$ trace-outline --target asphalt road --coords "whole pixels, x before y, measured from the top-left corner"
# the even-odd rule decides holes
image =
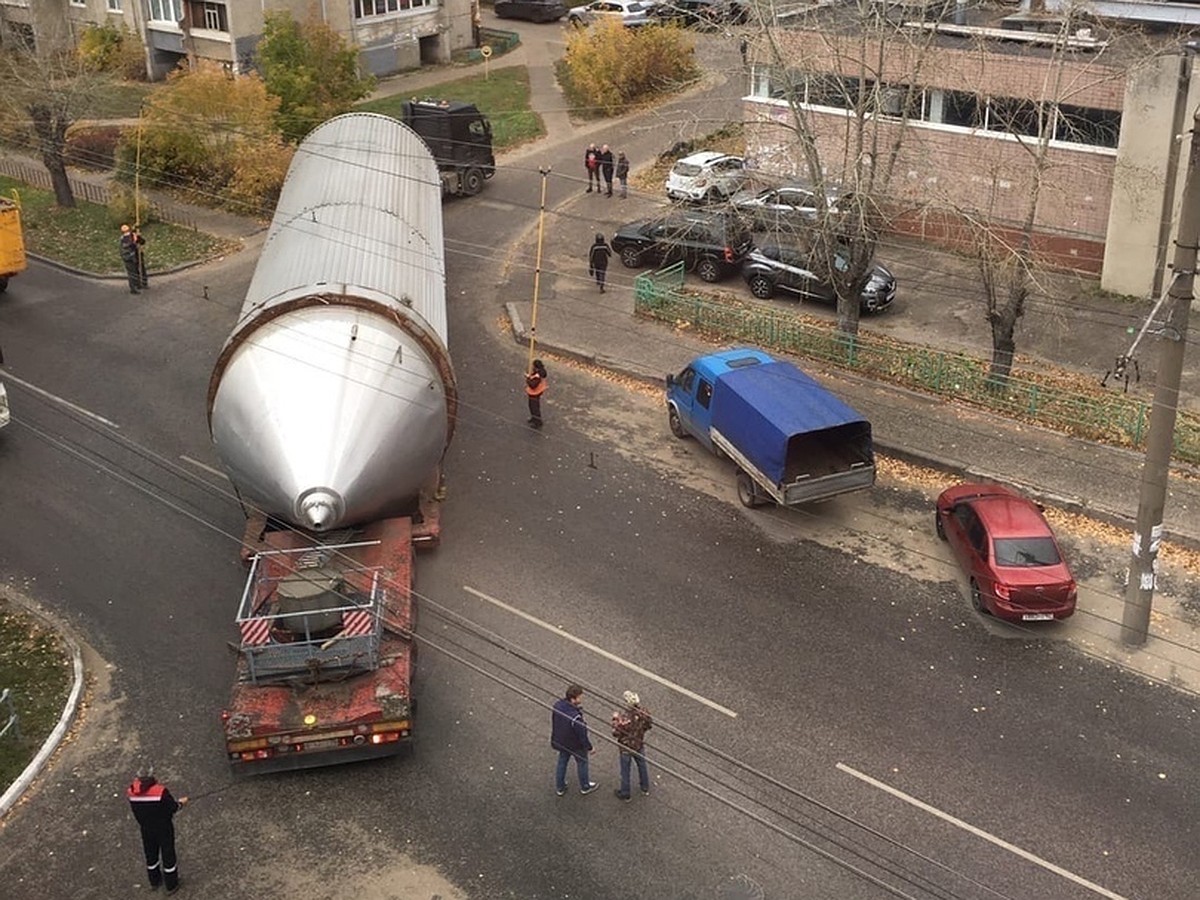
[[[532,218],[536,174],[515,168],[478,199],[447,206],[451,340],[465,405],[449,463],[443,546],[418,560],[422,644],[420,740],[412,758],[228,783],[217,718],[234,665],[226,645],[243,574],[234,550],[242,516],[211,467],[203,400],[211,364],[238,311],[255,253],[162,280],[139,298],[35,265],[0,303],[0,327],[16,421],[0,439],[0,574],[60,614],[91,644],[94,682],[83,723],[42,784],[6,825],[0,845],[0,881],[7,897],[136,897],[143,889],[136,832],[119,792],[138,760],[149,755],[175,790],[198,798],[178,819],[185,890],[214,897],[740,898],[877,898],[1181,898],[1198,896],[1194,700],[1098,663],[1056,642],[994,632],[975,618],[929,535],[926,499],[903,489],[843,499],[812,516],[748,513],[736,505],[719,465],[668,437],[657,398],[561,364],[553,367],[546,431],[528,431],[519,386],[524,358],[497,322],[507,282],[501,249]],[[546,707],[570,678],[588,685],[587,710],[603,719],[622,690],[636,688],[659,722],[651,736],[654,794],[625,805],[614,800],[615,753],[597,739],[598,794],[554,796]],[[953,824],[847,771],[880,781],[961,821]],[[71,412],[33,387],[91,412]],[[1036,855],[1024,858],[989,835]],[[860,523],[840,536],[836,522]]]

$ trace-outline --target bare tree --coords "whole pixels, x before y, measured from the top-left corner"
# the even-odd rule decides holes
[[[910,119],[920,113],[921,72],[933,41],[933,32],[902,27],[907,20],[892,19],[885,4],[864,0],[842,6],[816,9],[786,29],[775,25],[765,7],[758,7],[758,33],[749,47],[756,81],[767,80],[771,96],[786,103],[786,118],[773,117],[752,124],[771,146],[762,162],[803,178],[813,189],[815,210],[799,234],[790,235],[805,244],[813,270],[832,285],[837,295],[837,330],[849,336],[858,332],[861,294],[872,275],[878,241],[900,208],[892,191]],[[919,18],[925,14],[923,8],[912,13]]]
[[[11,121],[20,121],[27,118],[32,128],[38,154],[49,172],[58,207],[76,206],[66,169],[66,145],[68,129],[91,108],[103,82],[102,76],[91,68],[76,51],[64,24],[58,27],[48,24],[38,30],[36,42],[7,44],[0,56],[0,81],[6,85],[2,102]]]
[[[1070,267],[1069,259],[1053,249],[1055,234],[1047,213],[1072,201],[1059,187],[1064,181],[1077,185],[1080,175],[1100,175],[1092,162],[1103,157],[1062,147],[1074,143],[1116,147],[1121,92],[1131,67],[1120,60],[1143,61],[1149,58],[1144,47],[1116,52],[1113,41],[1096,39],[1077,9],[1067,9],[1044,46],[1026,53],[1027,70],[1036,73],[1037,91],[1023,96],[995,96],[991,82],[1001,81],[1003,91],[1015,90],[981,64],[984,82],[974,86],[978,100],[975,114],[979,127],[998,135],[994,153],[975,156],[978,180],[987,184],[986,198],[965,205],[961,197],[944,197],[942,205],[965,226],[967,251],[977,264],[993,346],[987,382],[1002,389],[1011,375],[1016,349],[1016,330],[1031,298],[1051,271]],[[1089,109],[1083,104],[1098,94],[1108,94],[1115,109]],[[995,49],[977,44],[981,60]]]

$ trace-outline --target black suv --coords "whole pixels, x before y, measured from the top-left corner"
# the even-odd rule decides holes
[[[836,293],[832,285],[817,275],[812,269],[803,248],[768,244],[752,251],[742,265],[742,273],[754,296],[760,299],[769,299],[779,289],[819,302],[836,303]],[[896,282],[891,272],[881,265],[875,265],[861,296],[861,312],[880,312],[891,305],[895,298]],[[834,264],[846,265],[839,256]]]
[[[693,270],[705,282],[714,282],[736,271],[753,248],[751,234],[741,219],[725,211],[678,209],[658,218],[630,223],[618,229],[612,240],[612,247],[626,267],[636,268],[648,265],[666,266],[682,261],[686,269]]]

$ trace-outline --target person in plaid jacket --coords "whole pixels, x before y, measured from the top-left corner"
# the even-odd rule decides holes
[[[631,800],[631,766],[634,761],[637,765],[642,795],[649,795],[650,783],[647,764],[644,753],[645,734],[652,728],[652,718],[649,712],[641,706],[639,697],[634,691],[626,691],[623,696],[626,705],[624,710],[612,713],[612,733],[619,746],[620,787],[614,791],[618,798],[625,801]]]

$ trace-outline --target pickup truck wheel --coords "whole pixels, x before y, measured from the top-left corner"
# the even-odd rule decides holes
[[[668,422],[671,433],[677,438],[682,439],[687,438],[687,433],[683,427],[676,408],[669,408],[668,418]]]
[[[756,508],[762,506],[763,502],[758,492],[757,487],[748,473],[740,469],[737,475],[737,491],[739,500],[745,508]]]
[[[758,274],[751,277],[748,283],[751,292],[756,298],[765,300],[771,298],[774,293],[774,287],[771,279],[762,274]]]
[[[462,176],[461,184],[464,195],[473,196],[479,193],[483,186],[484,182],[484,176],[481,170],[476,167],[470,167]]]
[[[941,514],[935,511],[935,530],[938,538],[943,541],[947,540],[945,529]]]
[[[696,266],[696,274],[704,281],[708,283],[713,283],[719,280],[721,276],[721,270],[717,261],[708,257],[699,260]]]
[[[641,264],[641,254],[637,249],[631,246],[628,246],[621,249],[620,254],[621,261],[624,266],[628,268],[638,268]]]

